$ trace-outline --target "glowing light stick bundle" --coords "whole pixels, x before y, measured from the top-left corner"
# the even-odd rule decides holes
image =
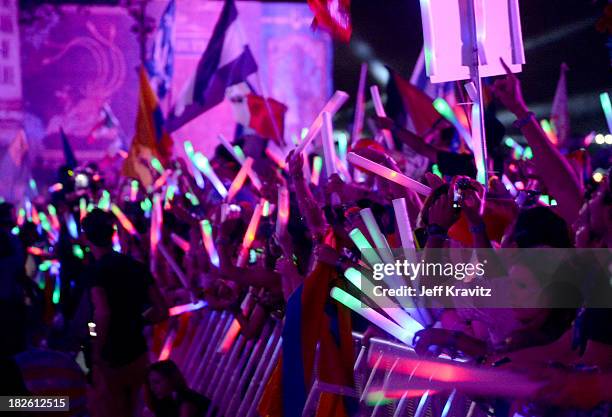
[[[176,316],[188,312],[196,311],[203,308],[207,306],[207,302],[200,300],[196,301],[198,302],[180,305],[169,308],[169,316]]]
[[[171,239],[175,245],[185,252],[189,251],[191,247],[190,243],[178,235],[174,233],[171,233]]]
[[[287,187],[283,186],[278,189],[278,198],[277,202],[278,206],[276,228],[276,235],[280,236],[286,231],[289,219],[290,211],[290,207],[289,192]]]
[[[133,236],[137,236],[138,232],[132,223],[116,204],[112,203],[111,206],[111,211],[115,216],[121,225],[129,234]]]
[[[345,278],[372,300],[399,325],[404,329],[410,330],[413,333],[423,329],[422,325],[414,319],[399,306],[393,307],[389,307],[396,304],[390,299],[384,295],[373,297],[370,295],[374,294],[374,284],[358,270],[353,268],[348,268],[344,273]]]
[[[611,133],[612,135],[612,104],[608,92],[604,92],[600,94],[600,102],[607,122],[609,133]]]
[[[151,165],[160,175],[164,173],[164,169],[163,166],[159,160],[160,159],[154,158],[152,158],[151,161]]]
[[[404,329],[375,310],[368,307],[363,307],[363,303],[359,300],[343,290],[337,287],[333,287],[330,293],[331,297],[383,330],[407,345],[411,345],[414,335],[410,330]]]
[[[382,101],[379,93],[378,86],[374,85],[370,87],[370,91],[375,110],[378,117],[386,117],[386,113],[382,103]],[[385,129],[382,132],[386,144],[389,149],[395,149],[393,138],[391,134],[392,133]]]
[[[176,331],[175,329],[171,329],[167,335],[163,346],[158,359],[160,361],[167,360],[170,356],[176,336]]]
[[[132,180],[130,184],[130,201],[132,202],[136,202],[139,188],[139,184],[137,180]]]
[[[193,156],[193,161],[198,169],[206,176],[220,195],[224,198],[227,196],[227,190],[211,166],[208,159],[204,155],[198,152]]]
[[[196,183],[199,188],[204,188],[205,184],[201,173],[197,167],[194,161],[195,149],[190,141],[184,141],[184,149],[187,156],[192,165],[193,169],[192,169],[194,177]]]
[[[111,197],[109,192],[106,190],[102,190],[102,195],[99,201],[98,202],[98,208],[107,211],[109,210],[110,206]]]
[[[244,236],[241,247],[237,262],[237,267],[244,267],[248,259],[249,254],[249,250],[256,236],[263,210],[264,200],[263,200],[258,204],[256,206]]]
[[[326,174],[328,178],[333,174],[337,174],[338,170],[336,163],[337,158],[333,134],[333,127],[330,112],[322,112],[321,116],[322,118],[322,137]]]
[[[349,97],[347,93],[340,91],[336,91],[330,100],[326,104],[322,110],[313,122],[304,138],[296,150],[296,153],[302,153],[310,143],[319,133],[323,124],[322,113],[327,112],[333,115],[338,111],[343,104],[347,101]]]
[[[348,159],[352,164],[382,177],[414,191],[422,195],[427,196],[431,193],[431,188],[398,172],[376,163],[352,152],[348,154]]]
[[[243,186],[246,180],[247,176],[251,170],[254,160],[250,157],[244,161],[241,168],[232,182],[229,189],[227,193],[226,200],[229,204],[233,199]]]
[[[211,262],[214,266],[219,267],[220,263],[219,256],[214,243],[212,229],[212,225],[208,219],[203,219],[200,223],[202,238],[204,246],[208,254],[209,258]]]
[[[323,159],[318,155],[316,155],[313,159],[313,165],[311,179],[311,183],[316,186],[320,185],[319,184],[321,171],[323,163]]]
[[[174,257],[172,256],[161,242],[157,243],[157,248],[168,264],[172,270],[177,276],[182,284],[185,288],[189,288],[189,283],[187,278],[184,273],[174,259]]]
[[[358,248],[368,264],[372,266],[376,264],[381,264],[383,262],[368,240],[358,228],[354,228],[349,234],[349,236],[353,242]]]

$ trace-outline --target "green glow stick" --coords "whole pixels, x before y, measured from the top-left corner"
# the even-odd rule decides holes
[[[227,190],[212,168],[208,159],[204,155],[198,152],[194,156],[193,161],[196,167],[210,180],[214,187],[220,195],[224,198],[227,196]]]
[[[322,169],[323,163],[323,159],[318,155],[316,155],[313,159],[313,165],[311,179],[311,183],[316,186],[319,186],[320,176]]]
[[[381,264],[383,263],[377,252],[373,248],[368,240],[358,228],[354,228],[349,234],[349,236],[354,243],[358,248],[369,265]]]
[[[440,170],[438,164],[433,164],[432,167],[432,173],[437,176],[441,178],[443,177],[443,176]]]
[[[612,104],[608,92],[604,92],[600,94],[600,100],[603,111],[607,122],[609,133],[612,133]]]
[[[138,192],[139,188],[139,182],[136,180],[132,180],[130,186],[130,200],[131,202],[135,202],[137,199]]]
[[[37,186],[36,181],[32,178],[30,178],[29,181],[29,186],[32,191],[34,194],[38,194]]]
[[[184,141],[184,143],[183,144],[186,155],[191,159],[195,152],[193,145],[191,141]]]
[[[246,159],[246,157],[243,151],[239,145],[234,145],[233,148],[234,152],[235,152],[239,159],[239,162],[244,162]]]
[[[82,249],[79,245],[75,244],[74,246],[73,244],[73,255],[79,259],[84,259],[84,253]]]
[[[58,304],[60,300],[61,283],[60,280],[59,274],[58,273],[55,277],[55,281],[54,290],[52,296],[52,300],[53,304]]]
[[[214,243],[213,238],[212,225],[208,219],[203,219],[200,223],[203,242],[206,250],[209,256],[210,261],[214,266],[219,267],[220,263],[219,256]]]
[[[106,190],[102,190],[102,195],[99,201],[98,202],[98,208],[107,211],[110,209],[110,202],[111,198],[110,193]]]
[[[455,114],[447,102],[442,98],[436,98],[433,103],[434,108],[447,120],[452,124],[464,140],[469,148],[473,151],[472,140],[470,133],[466,130],[464,126],[460,123]]]
[[[152,158],[151,161],[151,165],[160,175],[164,173],[164,169],[160,161],[156,158]]]
[[[187,192],[186,191],[185,196],[190,202],[193,206],[199,206],[200,203],[197,197],[193,194],[189,192]]]

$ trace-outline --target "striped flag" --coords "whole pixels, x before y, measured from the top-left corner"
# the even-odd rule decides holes
[[[175,0],[170,0],[166,8],[161,17],[154,39],[149,59],[146,64],[147,71],[153,88],[156,92],[159,99],[163,99],[169,92],[173,73],[174,63],[174,27],[176,11]]]
[[[225,97],[225,91],[228,87],[245,81],[247,77],[257,71],[257,65],[248,45],[242,38],[240,31],[238,19],[238,13],[234,0],[226,0],[208,45],[199,61],[194,77],[187,83],[169,115],[167,125],[169,131],[174,131],[204,112],[221,103]]]

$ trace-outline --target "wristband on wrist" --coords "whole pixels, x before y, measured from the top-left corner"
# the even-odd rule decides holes
[[[517,129],[519,130],[523,128],[524,126],[528,124],[535,115],[533,112],[529,111],[522,117],[514,122],[513,122],[512,126]]]

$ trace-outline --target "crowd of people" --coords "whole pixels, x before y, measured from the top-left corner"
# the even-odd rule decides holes
[[[171,361],[154,362],[158,352],[152,352],[154,335],[149,326],[177,319],[168,315],[168,307],[204,301],[209,309],[230,311],[237,319],[244,337],[257,338],[268,316],[283,317],[306,281],[322,275],[316,273],[321,266],[331,267],[332,277],[318,283],[328,291],[343,280],[343,272],[360,264],[360,252],[348,235],[356,228],[369,235],[358,211],[370,207],[388,241],[399,247],[399,234],[391,209],[393,199],[405,198],[417,248],[609,248],[612,243],[612,183],[607,175],[596,182],[551,142],[533,113],[525,105],[518,79],[511,73],[493,84],[494,98],[511,112],[534,157],[530,160],[499,143],[490,149],[492,175],[485,186],[474,179],[477,171],[472,154],[452,149],[451,142],[459,140],[456,129],[442,117],[423,138],[383,117],[376,118],[376,127],[393,133],[395,150],[373,139],[353,140],[350,151],[399,173],[401,149],[411,149],[437,166],[437,175],[427,172],[420,180],[432,189],[428,198],[384,178],[347,165],[348,174],[361,180],[351,182],[344,172],[324,177],[317,186],[305,173],[314,156],[291,151],[281,163],[266,156],[267,139],[250,134],[233,141],[252,162],[252,172],[230,202],[220,194],[212,181],[202,181],[195,163],[177,157],[158,170],[147,162],[153,182],[147,185],[135,178],[123,178],[111,185],[94,165],[61,168],[58,185],[25,202],[0,203],[0,308],[3,393],[22,394],[29,392],[13,359],[24,350],[41,348],[64,352],[79,359],[87,372],[89,414],[104,416],[134,415],[144,382],[148,408],[156,416],[202,416],[209,406],[208,399],[188,387],[178,367]],[[612,356],[611,309],[584,307],[558,311],[539,309],[513,311],[513,326],[500,335],[490,320],[467,309],[444,308],[429,312],[435,319],[415,337],[415,352],[426,357],[451,351],[483,366],[497,366],[528,374],[546,383],[534,397],[505,408],[533,416],[545,409],[593,409],[611,401]],[[227,190],[241,168],[241,162],[221,144],[210,159],[211,167]],[[288,190],[289,202],[287,228],[275,227],[279,213],[279,190]],[[373,325],[354,319],[352,330],[394,340]],[[255,211],[262,216],[255,231],[248,228]],[[460,208],[454,193],[462,183]]]

